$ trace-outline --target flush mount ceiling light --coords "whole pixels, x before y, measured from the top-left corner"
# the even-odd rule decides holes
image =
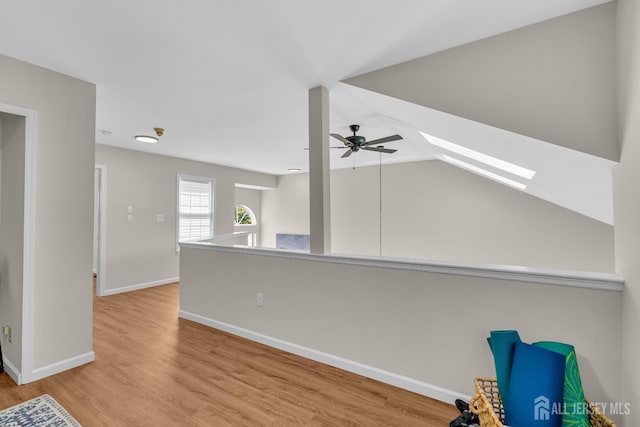
[[[135,139],[140,142],[151,143],[156,143],[159,141],[159,137],[162,137],[164,133],[164,129],[162,128],[157,127],[153,129],[158,137],[147,135],[137,135],[136,134]]]
[[[290,173],[297,173],[301,172],[301,169],[299,168],[289,168],[288,171]]]
[[[151,143],[156,143],[160,140],[157,138],[152,136],[144,135],[137,135],[136,134],[135,139],[140,142]]]

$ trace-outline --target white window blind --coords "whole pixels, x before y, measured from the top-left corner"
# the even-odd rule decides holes
[[[213,195],[212,180],[207,178],[179,177],[178,204],[178,215],[179,219],[178,228],[178,241],[181,242],[190,240],[211,238],[213,235]]]

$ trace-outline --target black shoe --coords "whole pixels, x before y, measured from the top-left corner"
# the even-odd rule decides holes
[[[455,401],[455,405],[460,412],[463,413],[466,411],[469,411],[469,404],[461,399],[456,399]]]
[[[479,424],[479,420],[478,416],[469,411],[464,411],[458,418],[454,420],[450,423],[450,427],[465,427]]]

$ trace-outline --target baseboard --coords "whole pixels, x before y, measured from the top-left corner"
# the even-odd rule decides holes
[[[470,400],[470,396],[417,380],[401,375],[340,357],[262,334],[192,313],[180,309],[179,317],[189,320],[245,338],[316,361],[370,378],[432,398],[441,401],[453,404],[456,399]]]
[[[39,368],[33,370],[28,380],[28,382],[36,381],[49,376],[74,368],[95,361],[95,353],[92,351],[76,356]]]
[[[103,292],[103,296],[107,296],[122,293],[134,291],[157,286],[164,285],[180,281],[179,280],[179,277],[174,277],[155,281],[138,284],[122,287],[111,289],[105,289]]]
[[[12,362],[3,355],[2,357],[5,371],[14,381],[17,385],[21,385],[22,383],[22,376],[20,372],[15,366]]]

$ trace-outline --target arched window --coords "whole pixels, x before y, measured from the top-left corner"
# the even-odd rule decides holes
[[[257,229],[258,225],[255,214],[253,212],[250,208],[244,205],[236,205],[234,212],[234,223],[237,231],[241,231],[248,232],[247,241],[247,245],[254,247],[258,245],[257,236]]]
[[[238,205],[235,207],[234,218],[234,225],[256,225],[256,217],[251,209],[244,205]]]

